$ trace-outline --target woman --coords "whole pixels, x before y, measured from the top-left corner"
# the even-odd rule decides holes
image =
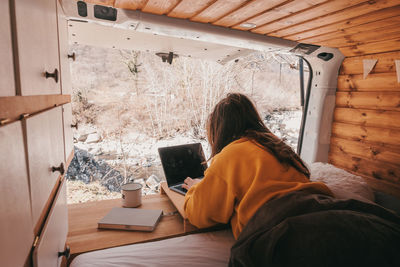
[[[185,199],[185,211],[191,223],[200,228],[209,227],[221,223],[231,223],[232,231],[236,239],[250,219],[263,204],[273,199],[298,190],[309,189],[328,195],[333,194],[325,184],[317,182],[310,182],[309,178],[310,174],[306,166],[293,150],[268,130],[250,99],[242,94],[235,93],[229,94],[216,105],[207,122],[207,135],[211,148],[212,163],[206,171],[205,176],[202,180],[187,178],[183,187],[188,189]]]

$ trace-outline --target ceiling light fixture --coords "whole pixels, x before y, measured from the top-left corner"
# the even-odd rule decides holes
[[[245,22],[247,23],[243,23],[239,25],[240,27],[245,28],[252,29],[250,28],[255,28],[257,25],[253,23],[249,23]]]

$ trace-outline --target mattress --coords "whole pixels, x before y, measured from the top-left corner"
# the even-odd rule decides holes
[[[70,267],[81,267],[102,266],[106,267],[143,266],[169,266],[173,267],[180,266],[189,266],[193,267],[202,266],[227,266],[229,261],[230,254],[230,250],[235,241],[232,233],[230,229],[226,230],[204,233],[188,235],[159,241],[130,245],[101,250],[82,254],[76,257],[71,263]]]

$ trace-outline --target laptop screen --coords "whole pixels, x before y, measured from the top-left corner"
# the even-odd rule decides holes
[[[196,143],[194,144],[188,144],[176,146],[164,147],[158,149],[165,176],[167,180],[168,186],[172,186],[183,182],[187,177],[196,178],[203,177],[207,166],[205,162],[205,158],[204,153],[202,147],[200,143]]]

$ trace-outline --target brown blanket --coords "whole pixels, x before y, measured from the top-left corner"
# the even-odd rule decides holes
[[[330,266],[334,267],[351,266],[400,266],[400,217],[380,206],[355,200],[339,200],[328,196],[305,191],[298,191],[268,202],[261,207],[245,227],[232,248],[229,266],[296,266],[300,267],[307,266]]]

